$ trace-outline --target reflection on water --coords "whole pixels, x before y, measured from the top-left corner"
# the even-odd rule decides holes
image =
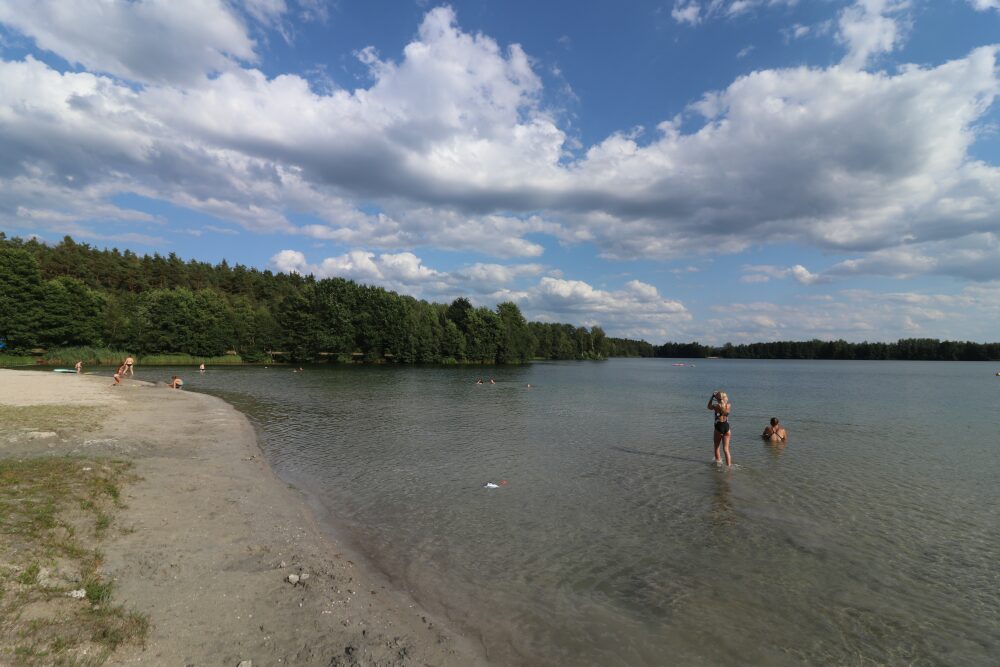
[[[733,506],[731,486],[734,470],[717,465],[718,473],[715,478],[712,519],[715,525],[732,525],[737,519],[733,512]]]
[[[355,367],[225,369],[184,375],[187,387],[222,395],[250,415],[259,428],[263,449],[278,472],[332,512],[338,531],[420,599],[482,635],[491,655],[501,663],[559,665],[636,665],[683,664],[915,663],[988,664],[1000,653],[1000,599],[995,560],[1000,551],[1000,476],[989,419],[999,399],[971,405],[967,396],[997,396],[993,370],[982,364],[878,362],[775,362],[707,360],[694,367],[674,367],[666,360],[615,360],[603,363],[550,363],[491,370],[498,384],[476,385],[477,369]],[[712,465],[711,417],[702,397],[721,386],[734,402],[733,471]],[[776,413],[795,438],[787,444],[761,441],[760,428]],[[137,376],[169,379],[172,369],[139,369]],[[501,489],[483,489],[485,481],[509,480]]]
[[[781,441],[775,442],[764,440],[764,445],[774,459],[778,459],[782,454],[789,441]]]

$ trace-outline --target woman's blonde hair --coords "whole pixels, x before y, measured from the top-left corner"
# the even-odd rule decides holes
[[[725,392],[720,390],[716,394],[720,403],[728,403],[728,394]]]

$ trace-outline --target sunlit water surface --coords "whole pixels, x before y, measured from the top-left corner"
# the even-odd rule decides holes
[[[280,476],[304,489],[337,533],[422,601],[482,639],[491,657],[501,664],[585,665],[738,664],[994,664],[1000,653],[1000,476],[994,421],[1000,406],[1000,380],[991,364],[928,362],[817,362],[703,360],[682,368],[667,360],[614,360],[606,362],[537,363],[523,368],[308,367],[302,374],[287,368],[138,369],[137,378],[158,380],[179,371],[189,389],[221,395],[247,413],[257,427],[263,449]],[[718,469],[710,463],[712,417],[704,404],[717,387],[730,392],[735,470]],[[780,416],[791,436],[784,448],[763,443],[757,436],[772,415]],[[477,376],[498,382],[476,386]],[[483,484],[508,480],[495,490]]]

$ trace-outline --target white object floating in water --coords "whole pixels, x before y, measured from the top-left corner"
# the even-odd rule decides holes
[[[499,485],[491,482],[489,482],[484,485],[484,488],[488,488],[492,489],[499,488]]]

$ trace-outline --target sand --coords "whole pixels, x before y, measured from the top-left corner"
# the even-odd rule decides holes
[[[115,582],[114,600],[149,615],[152,627],[146,647],[121,648],[110,658],[113,665],[236,665],[248,659],[255,665],[485,665],[482,645],[435,618],[363,560],[350,555],[320,529],[301,494],[276,477],[260,453],[253,428],[244,416],[219,398],[129,380],[114,388],[109,377],[0,370],[0,404],[27,405],[93,406],[98,423],[82,434],[64,426],[47,438],[0,437],[0,456],[61,455],[107,456],[132,460],[140,479],[124,489],[126,507],[116,522],[129,530],[111,533],[103,548],[106,556],[102,572]],[[288,583],[289,574],[308,575],[295,584]]]

